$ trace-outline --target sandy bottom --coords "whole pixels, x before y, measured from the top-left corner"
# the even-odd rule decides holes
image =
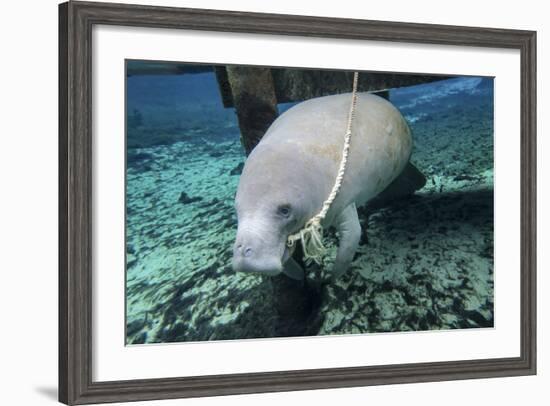
[[[477,105],[437,112],[412,124],[415,146],[412,161],[427,177],[427,185],[413,196],[378,209],[361,209],[360,216],[364,235],[351,269],[335,283],[323,283],[335,253],[336,237],[331,233],[326,240],[330,249],[324,265],[308,270],[308,283],[319,286],[320,303],[311,335],[490,327],[493,323],[493,134],[491,113]],[[278,318],[272,284],[269,278],[233,272],[230,265],[237,225],[233,200],[239,177],[239,166],[244,160],[236,128],[228,128],[228,137],[223,141],[213,142],[204,136],[207,128],[184,141],[172,144],[129,150],[127,179],[127,343],[149,343],[273,337],[278,335]]]

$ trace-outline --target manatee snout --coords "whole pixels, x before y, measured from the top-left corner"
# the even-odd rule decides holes
[[[274,249],[272,244],[267,243],[256,234],[246,230],[238,230],[237,237],[233,249],[232,268],[237,272],[249,272],[260,273],[264,275],[273,276],[281,273],[283,269],[282,256],[278,249]]]

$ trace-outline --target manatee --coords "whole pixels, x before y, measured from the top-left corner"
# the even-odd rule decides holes
[[[235,271],[255,272],[267,275],[276,275],[282,272],[296,279],[303,279],[303,270],[291,257],[287,243],[288,236],[302,229],[308,220],[319,212],[333,187],[342,156],[345,135],[352,94],[348,93],[315,98],[297,104],[278,117],[246,160],[236,193],[235,204],[238,220],[238,229],[233,251],[232,265]],[[409,127],[401,114],[389,101],[372,94],[358,93],[347,165],[341,188],[322,224],[323,228],[334,226],[338,232],[339,244],[332,273],[336,278],[349,267],[359,243],[361,230],[356,208],[370,201],[387,188],[408,167],[413,143]]]

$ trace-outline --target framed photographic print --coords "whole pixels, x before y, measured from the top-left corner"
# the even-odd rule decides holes
[[[60,147],[60,402],[74,404],[205,396],[534,374],[536,370],[535,313],[535,191],[536,83],[535,32],[511,30],[68,1],[59,6]]]

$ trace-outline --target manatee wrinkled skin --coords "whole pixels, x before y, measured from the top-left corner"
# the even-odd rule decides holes
[[[238,219],[238,227],[233,256],[233,267],[235,271],[257,272],[267,275],[274,275],[284,272],[295,278],[303,278],[301,269],[290,257],[286,244],[287,236],[301,229],[309,219],[320,211],[334,184],[341,159],[351,99],[351,93],[311,99],[294,106],[276,119],[246,161],[238,187],[235,202]],[[371,94],[359,93],[352,128],[352,137],[347,165],[341,188],[322,224],[324,228],[334,225],[339,233],[339,245],[333,271],[337,277],[349,267],[359,242],[361,232],[356,208],[378,195],[402,172],[409,160],[412,148],[412,139],[408,125],[398,110],[387,100]]]

